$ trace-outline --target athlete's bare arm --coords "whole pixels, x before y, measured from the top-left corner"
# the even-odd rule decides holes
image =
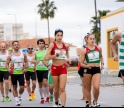
[[[85,59],[86,49],[82,49],[80,53],[79,64],[80,62],[81,67],[87,68],[91,69],[93,67],[89,65],[88,66],[85,62]]]
[[[33,63],[37,63],[36,58],[36,50],[35,52],[34,50],[33,55],[31,62]]]
[[[54,45],[55,44],[51,43],[47,51],[46,56],[44,59],[44,61],[54,59],[56,58],[56,55],[51,55],[51,52],[54,46]]]
[[[48,67],[48,63],[46,61],[46,56],[47,58],[46,54],[45,56],[42,62],[43,62],[43,64],[47,67]]]
[[[6,63],[6,67],[8,71],[9,72],[10,72],[9,65],[9,64],[11,60],[11,56],[10,54],[7,58]]]
[[[122,33],[116,33],[113,38],[111,42],[110,43],[110,47],[112,52],[114,56],[114,60],[117,61],[118,61],[118,57],[114,46],[115,46],[115,45],[118,41],[121,42],[121,37]]]
[[[101,69],[104,69],[104,61],[102,52],[102,48],[100,47],[98,47],[100,51],[100,57],[101,65]]]
[[[67,48],[66,52],[67,60],[67,66],[70,66],[71,62],[69,54],[69,49],[70,45],[68,44],[66,44],[66,48]]]
[[[23,52],[24,56],[25,68],[29,67],[28,66],[28,62],[27,55],[24,53]]]

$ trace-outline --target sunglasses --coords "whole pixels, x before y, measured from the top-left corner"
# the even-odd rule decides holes
[[[33,50],[33,48],[28,48],[28,50]]]

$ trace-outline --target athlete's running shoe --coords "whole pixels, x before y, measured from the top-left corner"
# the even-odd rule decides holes
[[[32,101],[33,100],[32,96],[29,96],[29,101]]]
[[[53,103],[53,96],[50,96],[49,101],[49,103]]]
[[[57,107],[59,106],[55,104],[54,106],[53,104],[53,107]]]
[[[93,103],[94,107],[100,107],[100,105],[97,101],[96,103],[93,99]]]
[[[20,105],[19,101],[16,101],[16,106],[20,106]]]
[[[5,97],[2,97],[1,100],[2,102],[6,101]]]
[[[17,99],[20,101],[18,101],[20,105],[22,102],[22,98],[20,97]]]
[[[33,100],[37,99],[36,98],[36,96],[33,92],[31,95]]]
[[[4,99],[6,99],[6,101],[10,102],[11,100],[8,96]]]
[[[44,99],[45,98],[41,99],[40,103],[43,104],[44,104]]]
[[[45,101],[45,102],[49,102],[49,97],[47,97]]]
[[[60,98],[58,101],[58,105],[61,105]]]

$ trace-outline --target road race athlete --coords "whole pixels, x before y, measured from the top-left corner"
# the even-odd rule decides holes
[[[46,66],[43,64],[43,60],[46,54],[45,45],[45,41],[43,39],[39,39],[37,42],[38,48],[38,50],[34,52],[32,62],[35,63],[36,63],[36,72],[38,80],[39,86],[39,90],[41,98],[41,99],[40,103],[43,104],[44,104],[45,100],[47,102],[49,102],[49,95],[48,80],[48,66]],[[45,90],[47,98],[46,96],[46,100],[44,99],[43,92],[43,88]],[[47,62],[46,64],[48,64]]]
[[[26,70],[28,66],[28,62],[26,54],[23,53],[20,49],[20,45],[18,41],[13,41],[12,44],[13,48],[13,52],[9,55],[6,62],[6,66],[9,72],[12,72],[11,77],[13,88],[13,96],[15,97],[16,105],[16,106],[20,106],[22,102],[21,94],[22,95],[24,91],[24,73]],[[17,81],[19,84],[19,91],[18,90],[18,86]],[[11,68],[9,65],[11,62]],[[24,65],[25,63],[25,67]],[[19,96],[18,94],[19,93]]]
[[[26,55],[27,55],[28,63],[28,67],[26,72],[25,73],[26,80],[27,84],[27,89],[29,96],[29,101],[31,101],[35,99],[36,97],[36,95],[34,93],[36,86],[36,64],[34,63],[32,63],[33,53],[33,46],[34,45],[30,44],[27,46],[28,52]],[[30,80],[32,80],[32,85],[31,83],[32,86],[32,90],[30,87]]]
[[[101,76],[101,69],[102,69],[104,68],[104,65],[102,53],[102,49],[98,46],[95,45],[95,36],[91,34],[87,36],[87,40],[88,44],[84,50],[82,50],[81,55],[81,59],[80,63],[82,67],[87,68],[85,69],[84,70],[84,78],[86,86],[86,95],[88,103],[89,103],[89,107],[91,107],[92,106],[91,101],[91,89],[93,85],[93,90],[94,102],[93,100],[94,107],[98,106],[98,103],[97,103],[99,95],[100,81]],[[101,68],[100,70],[100,63],[101,61]],[[85,59],[86,61],[87,64],[85,64]]]
[[[51,43],[47,51],[47,56],[46,58],[50,60],[51,58],[52,60],[52,64],[51,71],[54,84],[54,93],[55,103],[54,107],[56,107],[58,104],[59,94],[60,96],[60,100],[63,108],[65,106],[66,100],[66,93],[65,89],[67,80],[67,63],[70,63],[69,56],[68,50],[69,46],[67,44],[66,46],[64,42],[63,44],[62,38],[63,40],[63,30],[59,29],[58,29],[56,30],[55,31],[55,42]]]
[[[2,96],[1,100],[2,102],[7,101],[11,101],[11,100],[8,95],[9,89],[9,75],[10,75],[6,67],[6,62],[7,58],[9,55],[8,51],[6,49],[6,44],[4,43],[3,42],[0,46],[1,47],[0,58],[0,89]],[[5,88],[4,86],[5,84]],[[5,94],[4,92],[5,90]]]

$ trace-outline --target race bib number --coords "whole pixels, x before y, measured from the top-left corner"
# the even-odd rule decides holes
[[[30,62],[28,62],[28,67],[30,68],[34,68],[34,64]]]
[[[14,63],[14,69],[17,70],[21,70],[23,67],[23,63],[19,62],[18,63]]]
[[[41,62],[43,61],[39,61],[38,66],[41,67],[45,67],[45,65]]]
[[[62,52],[60,53],[63,53],[59,56],[55,58],[57,59],[67,59],[66,54],[66,50],[62,50],[57,49],[55,50],[55,54]]]
[[[5,67],[5,62],[0,62],[0,67],[5,68],[6,66]]]
[[[88,57],[90,62],[94,62],[99,60],[100,59],[99,54],[99,52],[95,51],[94,52],[88,53]]]

